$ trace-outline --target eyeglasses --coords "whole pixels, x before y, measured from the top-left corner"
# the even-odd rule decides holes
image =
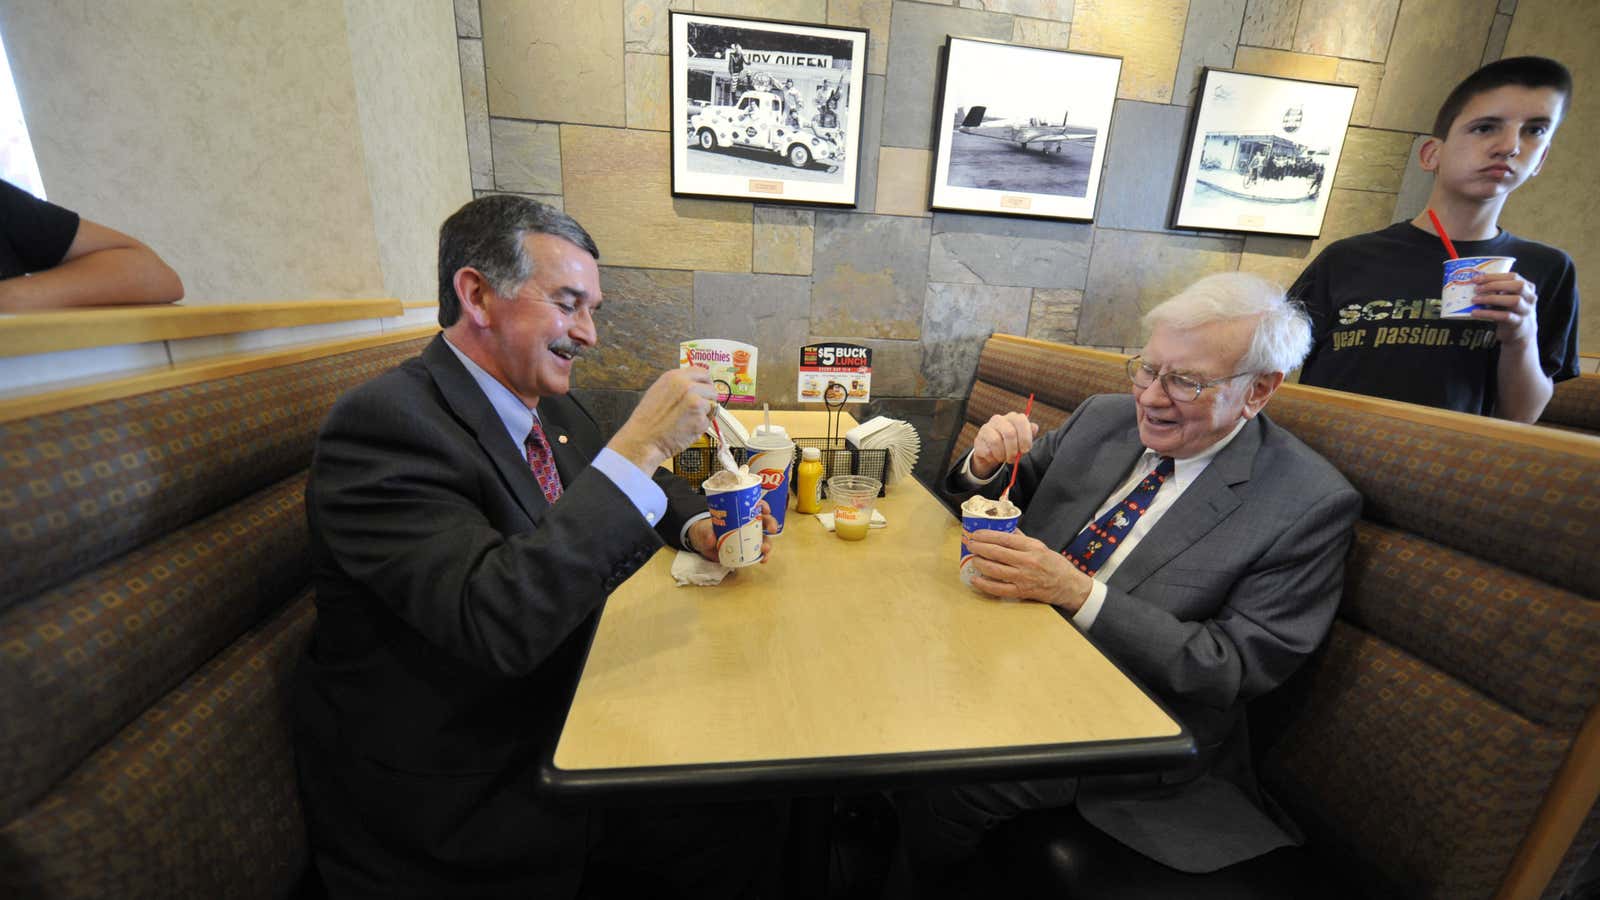
[[[1140,390],[1144,390],[1159,379],[1169,397],[1176,402],[1192,402],[1198,400],[1203,390],[1251,373],[1243,372],[1208,381],[1199,381],[1189,376],[1173,372],[1162,373],[1145,362],[1141,356],[1134,356],[1127,361],[1126,370],[1131,383]]]

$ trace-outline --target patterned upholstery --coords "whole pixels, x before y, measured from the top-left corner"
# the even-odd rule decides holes
[[[4,766],[0,764],[0,822],[13,817],[88,754],[229,643],[306,586],[309,574],[304,566],[283,564],[305,556],[304,475],[299,474],[39,596],[0,615],[0,650],[7,664],[0,668],[0,720],[9,723]]]
[[[84,571],[306,467],[316,432],[335,399],[350,388],[420,352],[424,339],[382,346],[76,408],[0,425],[0,556],[9,562],[0,572],[0,610],[34,592]]]
[[[266,897],[287,895],[305,868],[306,850],[287,725],[287,684],[315,615],[308,589],[303,483],[317,429],[338,395],[421,351],[423,337],[0,424],[0,723],[0,897]]]
[[[1556,385],[1554,394],[1538,421],[1542,425],[1550,425],[1593,434],[1600,434],[1600,374],[1584,374]]]
[[[1504,441],[1323,402],[1315,389],[1287,385],[1271,402],[1267,414],[1337,466],[1365,497],[1341,609],[1328,643],[1288,685],[1261,701],[1262,781],[1347,875],[1369,882],[1369,895],[1461,900],[1490,897],[1506,873],[1579,729],[1600,700],[1600,571],[1592,558],[1600,540],[1600,466],[1594,455]],[[997,335],[986,343],[950,462],[969,449],[979,424],[995,413],[1022,408],[1030,389],[1037,392],[1033,416],[1046,428],[1057,426],[1087,395],[1127,390],[1120,356]],[[1569,873],[1600,841],[1600,807],[1591,811],[1544,897],[1558,897]]]
[[[283,896],[307,864],[306,840],[296,788],[288,714],[288,685],[316,614],[309,593],[199,670],[99,750],[27,812],[0,829],[0,892],[13,897],[86,898],[270,898]]]

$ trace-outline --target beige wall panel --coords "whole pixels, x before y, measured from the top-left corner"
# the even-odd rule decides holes
[[[892,0],[828,0],[827,24],[842,26],[861,27],[869,29],[867,70],[869,74],[883,75],[887,69]]]
[[[1035,289],[1032,298],[1026,332],[1026,337],[1072,344],[1077,343],[1078,324],[1083,295],[1083,291],[1074,289]]]
[[[1255,235],[1246,237],[1239,270],[1261,275],[1287,289],[1304,269],[1329,244],[1342,238],[1377,230],[1390,226],[1396,195],[1366,191],[1336,189],[1331,193],[1320,237],[1315,240]]]
[[[1386,57],[1401,0],[1302,0],[1293,49],[1301,52],[1382,62]]]
[[[774,20],[820,23],[826,23],[828,0],[694,0],[695,12],[746,16]]]
[[[1284,50],[1291,49],[1301,6],[1301,0],[1249,0],[1238,43],[1252,46]]]
[[[669,57],[662,55],[628,53],[626,57],[626,78],[627,124],[630,129],[670,130],[670,96]]]
[[[1070,21],[1074,15],[1074,0],[957,0],[955,5],[966,8],[971,8],[1034,18],[1061,21]]]
[[[1064,22],[1018,16],[1013,19],[1013,43],[1060,49],[1067,49],[1070,41],[1070,22]]]
[[[1339,60],[1335,80],[1344,83],[1357,85],[1358,91],[1352,111],[1350,125],[1363,127],[1369,125],[1384,72],[1384,65],[1377,63],[1372,63],[1349,60]]]
[[[384,294],[343,5],[325,0],[270,6],[247,0],[154,0],[146,3],[0,4],[0,26],[49,198],[105,225],[134,234],[157,251],[182,275],[190,304],[296,298],[380,296]],[[453,25],[444,23],[441,38],[451,37]],[[463,135],[460,119],[449,130]]]
[[[369,187],[385,294],[404,300],[428,300],[437,298],[437,226],[473,196],[467,151],[457,42],[452,33],[455,17],[452,0],[421,0],[401,5],[382,0],[344,0]]]
[[[1074,50],[1119,55],[1124,58],[1117,97],[1165,103],[1170,101],[1188,10],[1188,0],[1078,0],[1073,15],[1070,47]]]
[[[624,28],[625,50],[631,53],[665,54],[669,52],[669,28],[670,10],[692,11],[693,5],[692,0],[624,0]]]
[[[498,190],[532,194],[559,194],[562,189],[562,177],[560,143],[560,125],[504,119],[490,119],[490,129],[494,160],[495,185]]]
[[[752,215],[749,203],[673,198],[670,193],[669,134],[566,125],[560,129],[565,211],[582,223],[598,243],[606,265],[749,272],[751,267]]]
[[[1393,193],[1399,192],[1415,135],[1407,133],[1363,128],[1353,128],[1348,130],[1333,182],[1333,187]]]
[[[489,110],[491,116],[623,126],[626,120],[623,47],[624,39],[622,3],[587,0],[544,0],[535,4],[521,0],[481,0]]]
[[[753,272],[761,273],[807,275],[812,273],[815,213],[811,210],[794,208],[757,206],[754,210]]]
[[[574,369],[573,384],[582,388],[645,389],[665,370],[677,366],[679,341],[692,337],[693,291],[693,272],[656,269],[638,269],[601,265],[600,275],[604,304],[594,317],[598,346],[584,354]],[[606,246],[601,244],[602,258],[608,257]]]
[[[1239,71],[1258,74],[1326,81],[1336,80],[1340,62],[1337,58],[1253,47],[1241,46],[1236,51],[1234,68]]]
[[[494,176],[481,39],[459,39],[458,46],[464,108],[466,119],[467,144],[472,183],[475,190],[492,189]]]
[[[1508,201],[1501,218],[1502,225],[1518,234],[1558,246],[1573,256],[1579,273],[1580,289],[1600,278],[1600,192],[1595,189],[1595,162],[1600,141],[1600,53],[1600,5],[1589,0],[1519,0],[1505,48],[1505,57],[1540,53],[1562,60],[1571,68],[1577,87],[1573,104],[1557,131],[1548,161],[1539,176],[1525,183]],[[1585,302],[1581,308],[1580,347],[1591,354],[1600,350],[1600,302]]]
[[[933,154],[927,150],[885,147],[880,150],[877,187],[874,210],[878,214],[931,217],[929,206],[929,182]]]
[[[1088,345],[1137,346],[1144,340],[1139,322],[1145,312],[1203,276],[1237,269],[1243,240],[1199,237],[1103,229],[1096,231],[1087,285],[1079,318],[1078,341]]]
[[[1400,9],[1372,122],[1375,127],[1424,133],[1430,130],[1438,108],[1453,86],[1477,68],[1495,15],[1494,5],[1477,0],[1407,0]]]

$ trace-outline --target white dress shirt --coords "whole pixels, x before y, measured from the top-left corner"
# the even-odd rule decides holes
[[[1184,492],[1200,475],[1216,455],[1232,441],[1248,420],[1240,420],[1228,434],[1197,455],[1175,460],[1173,476],[1161,486],[1146,511],[1142,513],[1114,552],[1095,573],[1090,593],[1080,609],[1070,618],[1080,630],[1086,631],[1091,627],[1104,604],[1107,594],[1106,581]],[[1113,489],[1085,525],[1097,520],[1125,498],[1159,464],[1160,454],[1147,448],[1139,457],[1127,478]],[[1007,466],[1003,465],[987,479],[979,479],[972,475],[970,467],[971,451],[962,464],[961,473],[973,489],[986,485],[1006,471]]]

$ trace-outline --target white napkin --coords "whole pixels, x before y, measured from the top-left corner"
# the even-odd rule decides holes
[[[834,514],[830,512],[816,513],[816,518],[820,521],[827,531],[831,532],[835,530]],[[887,520],[878,510],[874,509],[868,527],[875,529],[887,527]]]
[[[678,586],[693,585],[717,585],[732,570],[708,559],[696,552],[681,550],[676,553],[671,569],[671,573]]]

